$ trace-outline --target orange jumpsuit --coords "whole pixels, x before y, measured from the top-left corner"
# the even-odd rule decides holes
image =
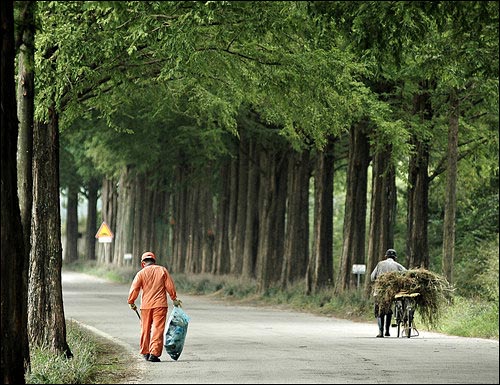
[[[151,354],[160,357],[163,349],[163,340],[168,306],[166,293],[168,293],[172,300],[177,300],[175,285],[168,271],[165,267],[154,264],[146,266],[137,273],[131,285],[128,298],[128,304],[134,303],[142,288],[141,307],[141,327],[140,350],[140,354]]]

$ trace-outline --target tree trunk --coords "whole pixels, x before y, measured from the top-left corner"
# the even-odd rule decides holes
[[[199,240],[201,231],[199,209],[199,195],[200,191],[198,186],[191,185],[188,191],[188,197],[189,201],[188,208],[188,238],[186,248],[186,273],[197,273],[199,267],[198,262],[200,241]]]
[[[32,175],[34,103],[35,92],[34,87],[34,56],[35,48],[34,44],[35,30],[34,15],[35,1],[27,1],[21,14],[20,29],[22,28],[22,41],[19,49],[18,60],[17,107],[19,126],[17,161],[18,165],[18,193],[20,202],[21,218],[23,228],[25,256],[23,276],[24,294],[28,289],[28,262],[31,245],[31,225],[33,194],[33,179]],[[25,369],[30,367],[29,343],[27,333],[25,333],[24,350]],[[24,313],[26,319],[22,322],[27,325],[27,312]],[[22,306],[27,309],[27,302]],[[23,299],[27,301],[27,295]]]
[[[338,290],[343,291],[353,287],[357,282],[352,271],[352,264],[365,264],[366,213],[367,207],[367,173],[370,160],[370,151],[368,138],[362,123],[352,127],[350,131],[349,154],[346,187],[345,209],[343,231],[343,244],[339,277]]]
[[[173,193],[173,216],[170,222],[172,227],[172,235],[173,257],[173,270],[177,272],[183,272],[183,260],[182,256],[183,250],[182,246],[184,239],[184,230],[183,230],[185,222],[183,216],[183,209],[185,205],[184,201],[185,197],[185,190],[183,177],[183,173],[181,169],[182,166],[178,166],[174,171],[176,188]]]
[[[95,235],[97,231],[97,207],[99,184],[98,180],[94,179],[91,179],[88,186],[87,199],[88,199],[87,210],[86,233],[86,260],[96,260],[96,242]]]
[[[261,178],[259,195],[260,199],[259,212],[258,255],[256,268],[257,274],[257,291],[262,292],[279,281],[281,275],[282,259],[283,252],[284,220],[286,196],[286,174],[284,164],[285,156],[279,152],[271,151],[262,149],[260,152],[260,162]]]
[[[132,171],[130,167],[126,167],[120,174],[119,185],[117,197],[116,227],[113,240],[114,245],[113,252],[113,259],[118,266],[124,264],[124,254],[128,253],[132,254],[132,259],[128,263],[136,267],[140,266],[140,255],[133,250],[133,236],[136,230],[134,227],[134,218],[135,202],[133,193],[136,181],[132,175]]]
[[[459,100],[455,89],[451,95],[451,106],[448,135],[448,147],[447,170],[446,186],[445,207],[443,229],[443,247],[442,268],[443,274],[450,284],[453,282],[453,268],[455,249],[455,227],[456,205],[457,162],[458,156],[458,140],[459,118]]]
[[[222,166],[220,174],[220,190],[218,195],[217,218],[217,223],[215,237],[216,244],[215,261],[212,271],[215,274],[226,274],[230,272],[229,238],[228,234],[230,203],[230,184],[229,180],[230,176],[230,161],[226,161]]]
[[[17,100],[17,107],[19,123],[18,148],[17,158],[18,166],[18,189],[22,221],[23,225],[25,242],[25,249],[29,254],[30,244],[30,234],[32,203],[32,188],[33,184],[32,175],[33,139],[34,99],[34,20],[33,12],[34,2],[28,0],[22,22],[24,33],[18,56],[18,77]]]
[[[155,210],[157,183],[153,180],[151,173],[147,172],[136,176],[136,184],[138,188],[138,195],[136,198],[135,205],[139,204],[141,208],[139,214],[140,221],[134,226],[134,233],[138,234],[136,249],[137,254],[140,255],[146,251],[152,251],[156,255],[158,262],[163,259],[162,250],[158,250],[154,249],[155,241],[155,227],[156,215]],[[122,254],[119,258],[123,258]]]
[[[273,238],[274,244],[272,247],[273,254],[273,259],[275,266],[271,275],[272,280],[271,283],[280,283],[281,275],[285,250],[286,229],[285,228],[286,223],[288,174],[288,159],[287,152],[278,152],[276,160],[276,192],[273,198],[275,201],[275,213],[274,211],[271,227],[271,231],[274,231],[275,235]],[[302,277],[304,277],[307,264],[308,253],[306,255],[306,259],[304,265],[297,268],[303,269]],[[308,251],[306,247],[306,253]]]
[[[229,200],[227,232],[227,239],[229,251],[229,274],[234,269],[237,257],[234,249],[235,239],[235,234],[237,218],[238,192],[238,185],[239,162],[237,156],[230,159],[230,171],[228,179],[229,189]]]
[[[309,150],[304,150],[302,153],[294,152],[289,157],[287,178],[288,176],[287,190],[286,233],[284,241],[284,251],[281,278],[281,285],[283,289],[297,280],[305,277],[309,255],[309,181],[310,175],[309,166]]]
[[[234,237],[231,268],[231,274],[240,275],[242,271],[245,236],[245,231],[247,208],[248,171],[249,167],[248,153],[249,149],[249,141],[244,132],[240,132],[240,143],[238,153],[239,164],[238,169],[238,197],[236,211],[236,221],[234,233]]]
[[[116,223],[117,218],[118,196],[116,181],[111,179],[104,179],[102,193],[102,221],[107,223],[113,233],[115,233]],[[114,250],[113,243],[98,243],[97,250],[97,259],[99,264],[105,264],[112,259]]]
[[[248,178],[246,199],[245,230],[243,250],[242,272],[242,276],[246,278],[255,278],[255,269],[257,254],[259,219],[258,215],[259,197],[259,171],[257,143],[253,138],[249,144],[248,169]]]
[[[211,271],[214,255],[214,243],[215,239],[214,234],[214,225],[213,198],[212,191],[209,187],[209,183],[206,183],[203,190],[201,201],[201,209],[203,242],[202,249],[201,265],[200,269],[202,273],[207,273]]]
[[[322,288],[332,286],[334,273],[333,266],[333,200],[334,160],[333,151],[334,141],[330,138],[324,152],[318,152],[314,167],[314,204],[313,243],[311,255],[308,263],[306,285],[306,294],[313,294],[317,292]]]
[[[2,384],[25,384],[25,342],[27,338],[27,331],[25,269],[27,258],[24,246],[23,230],[17,190],[17,175],[16,158],[18,131],[18,123],[16,113],[16,104],[14,66],[15,60],[14,37],[14,18],[12,1],[1,1],[0,11],[2,33],[1,76],[2,81],[1,92],[1,175],[1,301],[1,325],[2,337],[1,362]]]
[[[153,233],[152,248],[158,252],[160,256],[160,261],[170,269],[170,264],[172,263],[172,259],[169,246],[169,220],[168,215],[170,208],[169,206],[170,194],[166,189],[167,179],[161,181],[161,182],[154,191],[154,195],[152,211],[154,215],[153,226]]]
[[[145,249],[146,246],[143,240],[143,217],[147,215],[147,210],[145,210],[147,203],[145,197],[145,181],[144,176],[134,174],[132,177],[132,185],[131,190],[133,205],[133,212],[132,216],[133,218],[132,251],[133,255],[137,255],[139,259],[145,251],[154,251]]]
[[[67,212],[66,225],[66,246],[64,250],[64,260],[66,263],[70,263],[78,259],[78,240],[79,236],[78,227],[78,196],[79,190],[78,186],[72,185],[68,186],[67,199],[67,207],[66,214]]]
[[[393,248],[394,236],[394,226],[396,203],[395,174],[394,167],[390,160],[391,149],[387,147],[387,150],[379,153],[374,156],[372,183],[372,192],[370,218],[370,224],[368,248],[368,255],[366,273],[370,274],[373,270],[378,262],[385,255],[385,251],[389,248]],[[365,294],[369,295],[372,287],[372,283],[369,279],[365,279]]]
[[[428,240],[428,215],[429,209],[428,205],[429,183],[428,167],[429,163],[429,144],[427,139],[421,138],[415,133],[410,140],[414,148],[414,152],[409,159],[407,209],[407,232],[406,261],[405,265],[409,268],[420,267],[425,268],[429,268],[430,263],[429,259]],[[420,83],[421,92],[417,93],[413,99],[413,114],[417,116],[422,123],[429,122],[432,118],[432,105],[429,92],[428,92],[431,82],[424,81]]]
[[[429,152],[427,143],[414,138],[413,142],[415,146],[415,154],[410,157],[409,170],[409,183],[407,203],[408,207],[407,220],[407,234],[406,267],[411,268],[420,267],[428,269],[429,265],[428,236],[428,195],[429,181],[428,172]]]
[[[64,353],[68,357],[73,356],[66,341],[66,327],[63,304],[61,278],[62,256],[59,188],[59,136],[58,117],[52,107],[49,111],[49,124],[41,123],[35,124],[34,131],[33,182],[33,191],[32,246],[30,258],[28,302],[28,329],[31,346],[47,346],[56,354]]]

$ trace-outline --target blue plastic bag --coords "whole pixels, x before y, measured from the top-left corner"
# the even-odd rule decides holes
[[[185,339],[190,318],[183,310],[182,308],[177,306],[173,308],[169,318],[167,330],[165,333],[164,346],[167,352],[173,360],[177,360],[180,356],[182,352],[184,345]]]

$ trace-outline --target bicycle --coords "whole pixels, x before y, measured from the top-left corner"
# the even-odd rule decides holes
[[[398,292],[394,297],[394,306],[395,324],[392,324],[393,328],[397,326],[397,337],[401,336],[405,336],[409,339],[411,336],[415,337],[419,335],[419,333],[415,326],[414,321],[414,314],[416,307],[416,297],[420,295],[420,293],[416,293]],[[416,332],[412,336],[412,331]],[[401,327],[403,332],[401,334]]]

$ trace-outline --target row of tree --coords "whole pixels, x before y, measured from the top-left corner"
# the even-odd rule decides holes
[[[68,196],[65,261],[78,259],[78,193],[83,190],[89,202],[86,233],[87,258],[120,265],[129,251],[136,258],[147,249],[154,250],[174,272],[229,274],[256,279],[260,290],[304,279],[308,293],[328,286],[340,291],[353,287],[352,264],[363,263],[369,272],[387,248],[394,247],[398,216],[399,191],[404,194],[406,227],[403,237],[408,267],[430,267],[428,237],[430,189],[434,188],[442,219],[442,271],[451,282],[453,277],[458,166],[466,188],[498,178],[498,3],[490,2],[37,2],[15,2],[16,27],[14,36],[14,3],[2,1],[2,105],[13,108],[2,108],[2,329],[7,343],[2,345],[2,376],[5,383],[24,383],[23,370],[29,369],[29,346],[44,345],[71,356],[66,340],[60,276],[62,261],[59,197],[61,187]],[[99,192],[102,200],[102,215],[116,234],[109,253],[96,255],[94,240]],[[345,191],[341,246],[333,245],[334,185]],[[14,90],[14,59],[17,55],[17,125]],[[340,259],[335,275],[333,254],[336,249]]]
[[[388,246],[393,246],[397,197],[396,176],[406,181],[407,227],[405,246],[407,266],[430,266],[427,229],[431,182],[448,170],[442,201],[446,202],[443,232],[442,270],[452,282],[454,252],[457,163],[460,158],[484,156],[495,146],[496,61],[471,60],[472,53],[494,56],[496,29],[485,20],[496,20],[494,4],[386,4],[376,9],[371,5],[330,4],[316,3],[266,5],[263,19],[268,26],[262,35],[260,22],[248,17],[244,26],[253,33],[250,41],[240,34],[237,41],[232,34],[242,31],[230,12],[220,21],[216,12],[204,9],[189,38],[194,53],[180,70],[187,79],[161,90],[157,84],[143,84],[143,99],[128,101],[110,118],[122,134],[109,133],[102,127],[87,133],[87,154],[107,177],[103,190],[103,216],[118,232],[107,262],[121,264],[125,253],[132,252],[136,260],[144,248],[154,247],[176,271],[191,272],[234,273],[257,278],[261,287],[305,277],[305,272],[324,272],[321,280],[307,275],[309,291],[332,283],[332,218],[333,164],[347,168],[345,215],[338,289],[343,290],[352,286],[351,264],[366,262],[370,271]],[[285,33],[296,38],[285,43],[276,33],[276,11],[286,5],[288,16]],[[327,191],[313,200],[319,216],[313,219],[312,241],[309,234],[309,179],[313,176],[316,192]],[[147,39],[140,47],[151,46],[152,31],[161,31],[157,21],[147,31],[151,18],[140,18],[141,32]],[[462,149],[458,148],[458,116],[473,130],[464,131]],[[76,259],[76,229],[68,232],[68,246],[73,248],[68,260]],[[265,51],[254,53],[255,35],[268,44]],[[155,75],[165,70],[164,55],[159,69],[148,66]],[[366,231],[368,189],[370,196],[368,238]],[[240,3],[224,11],[240,11],[246,6]],[[372,187],[367,189],[368,170],[372,169]],[[154,149],[149,157],[141,153],[142,148]],[[78,133],[75,148],[86,139]],[[198,33],[203,33],[203,42],[195,45]],[[299,26],[297,15],[310,21]],[[331,174],[321,181],[324,166]],[[73,188],[71,203],[76,201],[77,188]],[[169,80],[176,80],[173,70],[169,67]],[[275,34],[270,44],[267,35],[271,29]],[[397,13],[406,23],[390,18]],[[313,165],[325,161],[318,171]],[[207,44],[207,36],[218,37]],[[148,64],[157,62],[149,55]],[[114,96],[122,103],[124,95]],[[169,29],[178,25],[170,20]]]

